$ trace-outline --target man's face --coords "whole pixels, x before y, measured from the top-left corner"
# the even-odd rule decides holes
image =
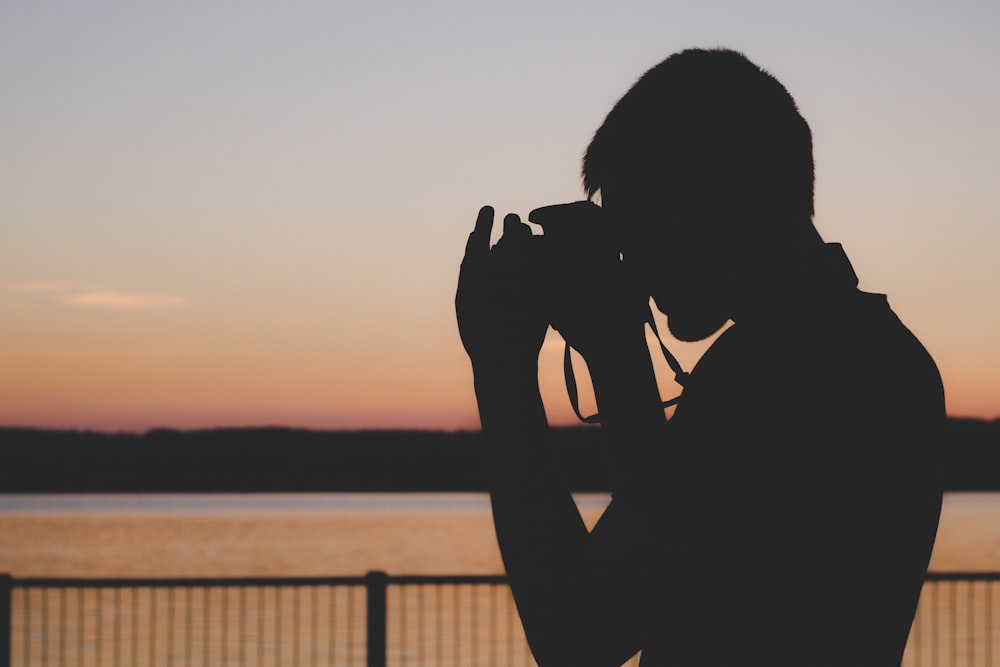
[[[726,245],[727,238],[719,225],[701,215],[697,207],[680,205],[675,198],[664,196],[661,188],[628,186],[602,189],[602,205],[609,222],[616,229],[625,266],[631,271],[638,285],[653,298],[657,306],[667,317],[669,331],[679,340],[692,342],[704,339],[718,331],[732,316],[730,290],[731,251]]]

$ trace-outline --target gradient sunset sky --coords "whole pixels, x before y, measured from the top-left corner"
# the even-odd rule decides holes
[[[0,425],[123,430],[274,424],[318,428],[478,428],[471,372],[455,329],[453,299],[459,261],[478,209],[488,202],[501,214],[582,198],[579,175],[581,152],[612,105],[644,71],[671,53],[691,46],[736,48],[787,86],[813,130],[817,168],[817,226],[826,240],[843,243],[867,291],[886,293],[897,313],[928,347],[943,373],[950,415],[997,418],[1000,406],[1000,2],[843,1],[501,2],[131,2],[5,2],[0,13]],[[543,352],[543,394],[553,423],[573,422],[562,381],[559,342],[554,336]],[[689,369],[705,345],[673,345]]]

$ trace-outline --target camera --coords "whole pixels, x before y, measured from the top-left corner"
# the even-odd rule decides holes
[[[570,203],[546,206],[531,211],[528,220],[542,227],[543,234],[539,239],[539,277],[546,291],[552,326],[560,331],[561,310],[569,304],[577,308],[594,298],[578,282],[593,288],[597,282],[616,282],[618,301],[616,315],[632,312],[651,328],[663,356],[679,384],[684,385],[688,375],[662,341],[649,308],[649,296],[623,262],[615,232],[599,206],[590,200]],[[584,417],[579,410],[577,388],[570,355],[570,346],[568,340],[564,353],[564,374],[571,405],[578,418],[585,423],[600,423],[600,414]],[[664,407],[669,407],[679,401],[679,396],[660,403]],[[607,316],[598,312],[598,317]]]
[[[597,295],[602,291],[614,294],[615,306],[623,306],[622,297],[636,301],[628,308],[648,309],[648,297],[623,263],[615,229],[600,206],[588,200],[545,206],[531,211],[527,220],[542,227],[543,235],[534,237],[536,245],[534,275],[543,294],[553,327],[559,329],[563,313],[591,304],[591,308],[611,305]]]
[[[539,225],[544,233],[546,252],[552,254],[551,259],[557,262],[568,261],[575,263],[589,262],[608,263],[618,262],[621,256],[615,243],[611,228],[604,219],[604,213],[600,206],[588,200],[569,203],[546,206],[532,210],[529,214],[528,220]]]

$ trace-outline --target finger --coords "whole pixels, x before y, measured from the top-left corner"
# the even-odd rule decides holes
[[[488,237],[492,230],[494,215],[494,211],[493,207],[487,205],[482,207],[479,212],[475,226],[474,232]]]
[[[518,241],[523,240],[533,235],[529,226],[521,221],[519,216],[513,212],[505,216],[503,223],[503,232],[502,241]]]
[[[483,206],[479,211],[473,232],[469,236],[466,248],[466,256],[473,254],[485,254],[489,251],[494,215],[494,209],[490,206]]]
[[[504,217],[503,224],[503,232],[505,236],[509,234],[512,235],[519,233],[518,227],[522,224],[519,217],[516,213],[509,213]]]

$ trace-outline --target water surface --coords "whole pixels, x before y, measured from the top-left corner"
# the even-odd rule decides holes
[[[334,494],[168,494],[0,495],[0,571],[19,576],[313,576],[356,575],[377,568],[395,574],[501,573],[502,569],[486,494]],[[1000,571],[1000,493],[947,493],[931,569],[941,571]],[[608,501],[607,495],[577,495],[583,517],[592,526]]]

